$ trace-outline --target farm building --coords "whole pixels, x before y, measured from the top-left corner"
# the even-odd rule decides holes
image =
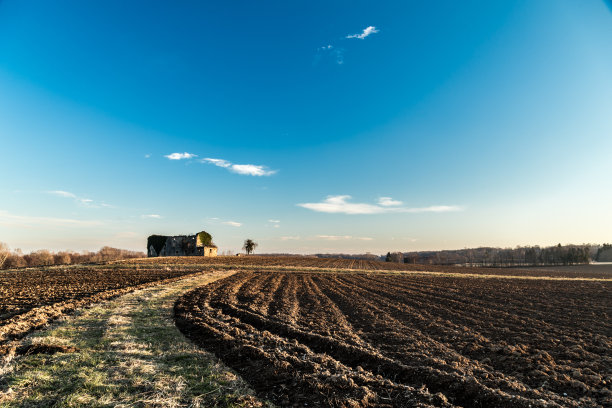
[[[165,236],[159,235],[153,235],[148,237],[147,246],[147,251],[148,257],[167,256],[199,256],[212,257],[217,256],[217,247],[212,241],[211,235],[204,231],[202,231],[194,235]]]

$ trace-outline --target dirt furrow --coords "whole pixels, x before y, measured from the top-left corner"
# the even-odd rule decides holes
[[[470,285],[482,285],[487,291],[496,288],[480,279],[458,280],[448,296],[426,295],[419,285],[439,285],[442,292],[448,283],[436,278],[428,281],[422,277],[394,276],[373,279],[363,274],[269,273],[283,277],[278,286],[261,284],[270,281],[261,273],[244,272],[184,295],[176,304],[177,325],[193,340],[215,352],[227,363],[241,372],[257,391],[283,405],[307,403],[322,406],[441,406],[551,407],[606,406],[612,401],[610,389],[610,336],[592,337],[590,342],[579,332],[562,331],[539,319],[524,319],[510,313],[486,312],[486,306],[476,301],[471,304],[452,302],[454,296],[461,298],[477,292]],[[557,338],[545,344],[552,352],[545,352],[533,339],[538,329]],[[592,303],[596,309],[607,308],[607,301],[596,292]],[[520,297],[530,291],[515,291],[513,302],[520,303]],[[584,344],[583,350],[568,350],[566,344]],[[260,299],[274,299],[264,311]],[[270,291],[266,296],[253,293],[259,290]],[[239,288],[250,296],[237,296]],[[500,300],[507,297],[507,292],[499,292]],[[567,353],[566,360],[554,358]],[[518,330],[511,337],[508,330]],[[481,333],[491,333],[490,339]],[[252,284],[253,290],[244,289]]]
[[[197,289],[190,296],[179,299],[175,306],[175,316],[178,327],[192,340],[220,356],[226,364],[238,371],[259,393],[284,406],[295,404],[302,406],[306,403],[311,405],[347,407],[366,406],[418,406],[422,407],[437,406],[451,407],[442,397],[430,394],[425,390],[417,390],[407,386],[395,384],[364,371],[357,371],[340,363],[326,354],[317,353],[297,341],[262,330],[246,322],[258,321],[262,317],[247,312],[248,318],[240,319],[229,317],[240,312],[228,306],[221,310],[210,305],[210,294]],[[192,316],[193,302],[202,305],[204,313]],[[271,322],[267,327],[273,326],[276,322]],[[384,390],[383,396],[377,395]]]
[[[401,310],[390,310],[383,300],[372,300],[371,295],[361,296],[356,288],[349,285],[343,286],[339,280],[335,280],[325,287],[331,292],[335,292],[338,300],[349,306],[345,311],[350,321],[367,322],[365,326],[358,326],[370,342],[378,344],[381,352],[393,360],[418,366],[434,367],[442,372],[424,384],[431,390],[441,391],[446,385],[439,386],[440,378],[458,378],[473,377],[478,381],[473,385],[480,390],[481,394],[487,395],[489,388],[501,390],[515,396],[521,395],[537,399],[546,397],[546,391],[532,391],[515,378],[501,372],[489,370],[484,366],[454,350],[451,344],[438,341],[414,325],[418,320],[409,320],[406,324],[402,321],[404,316]],[[464,405],[462,389],[448,396]],[[427,320],[417,315],[422,325],[429,326]],[[355,297],[362,299],[357,307],[351,300]],[[368,324],[373,323],[382,327],[369,328]],[[557,399],[556,395],[548,395],[547,399]],[[411,382],[414,377],[407,377]],[[322,281],[329,278],[321,277]],[[499,400],[494,404],[501,404]],[[366,315],[373,314],[372,318]],[[474,398],[470,395],[469,400]]]
[[[594,322],[598,319],[600,324],[594,327],[599,333],[610,333],[612,323],[599,320],[596,313],[583,314],[586,309],[601,308],[601,303],[592,303],[593,300],[610,292],[610,283],[588,282],[540,282],[535,286],[533,282],[518,280],[509,283],[505,280],[487,279],[485,289],[480,284],[468,289],[460,284],[461,290],[455,286],[460,280],[449,278],[429,278],[415,277],[411,280],[371,276],[373,280],[390,287],[389,292],[396,295],[405,291],[417,291],[424,297],[432,298],[434,304],[442,305],[446,302],[453,303],[447,306],[456,306],[462,308],[466,306],[479,305],[484,309],[517,316],[523,318],[540,320],[555,326],[580,330],[581,325],[591,330]],[[521,291],[521,303],[517,304],[514,300],[517,291]],[[501,303],[499,293],[505,293],[506,301]],[[612,305],[608,305],[606,313],[608,316],[612,311]],[[555,296],[560,292],[570,292],[565,296]],[[580,316],[580,321],[577,321],[576,316]],[[578,315],[578,309],[582,312]]]
[[[360,285],[365,297],[376,299],[378,304],[387,304],[390,314],[399,318],[408,318],[410,324],[415,324],[428,335],[452,347],[466,357],[476,360],[521,381],[533,388],[537,388],[545,384],[547,389],[581,398],[593,386],[606,382],[606,378],[594,374],[598,372],[606,373],[612,362],[603,339],[596,335],[585,338],[579,331],[570,339],[560,330],[539,321],[531,321],[519,320],[520,324],[508,325],[500,321],[501,325],[485,324],[479,332],[471,329],[478,326],[479,321],[465,316],[478,315],[480,311],[469,307],[462,309],[447,309],[447,318],[451,315],[453,321],[458,321],[460,325],[454,325],[449,321],[428,315],[430,311],[437,310],[442,316],[445,309],[426,299],[427,308],[412,300],[418,297],[413,295],[405,297],[402,305],[389,301],[387,297],[378,298],[378,290],[368,290]],[[408,312],[415,309],[420,311],[415,314]],[[405,309],[408,303],[414,308]],[[560,345],[559,339],[565,340]]]

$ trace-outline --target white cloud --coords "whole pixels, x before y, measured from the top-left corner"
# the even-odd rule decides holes
[[[350,236],[346,236],[326,235],[317,235],[316,238],[320,239],[336,241],[339,240],[347,240],[353,238]]]
[[[211,224],[215,224],[228,225],[234,227],[240,227],[244,224],[242,223],[230,220],[224,220],[218,217],[207,217],[206,222]]]
[[[273,223],[278,223],[282,222],[280,220],[270,219],[269,218],[268,222]]]
[[[435,212],[443,212],[458,211],[462,209],[457,206],[447,206],[443,205],[413,208],[396,206],[398,202],[393,200],[389,197],[385,197],[384,204],[379,201],[379,205],[363,203],[350,203],[346,201],[352,197],[348,195],[338,195],[334,196],[329,196],[321,202],[317,203],[305,203],[297,204],[298,206],[318,212],[330,213],[357,214],[370,214],[393,213],[412,213]],[[391,205],[387,204],[390,202],[395,203]]]
[[[0,210],[0,225],[27,226],[31,226],[38,227],[42,226],[61,227],[71,226],[76,227],[87,227],[98,226],[104,224],[100,221],[90,220],[83,220],[60,218],[51,217],[29,216],[17,215],[9,213],[10,212]]]
[[[359,240],[370,241],[374,239],[370,237],[355,237],[347,235],[343,236],[329,235],[317,235],[316,238],[319,239],[334,241],[345,240]]]
[[[212,164],[216,166],[228,169],[231,172],[243,175],[258,176],[268,176],[276,173],[276,170],[268,170],[267,167],[261,165],[245,164],[234,164],[228,161],[223,159],[208,158],[204,158],[200,161],[203,163],[207,163]]]
[[[225,160],[221,159],[207,158],[200,160],[204,163],[210,163],[223,168],[227,168],[231,166],[231,163]]]
[[[394,200],[390,197],[380,197],[378,201],[378,204],[382,206],[388,207],[389,206],[398,206],[404,204],[400,201]]]
[[[334,213],[357,214],[372,214],[384,212],[384,208],[374,205],[369,204],[349,203],[345,202],[352,197],[348,195],[339,195],[337,196],[328,196],[323,202],[317,203],[309,203],[297,204],[298,206],[319,212]]]
[[[268,176],[276,173],[276,171],[270,170],[266,170],[265,166],[247,164],[243,165],[238,164],[234,164],[230,166],[230,171],[238,174],[256,176]]]
[[[295,240],[300,240],[300,237],[298,236],[283,236],[280,238],[282,241]]]
[[[328,59],[330,58],[334,60],[336,64],[340,65],[344,65],[344,54],[345,50],[341,47],[337,47],[333,44],[329,44],[317,48],[317,52],[315,56],[314,65],[315,65],[323,58]],[[379,32],[380,31],[373,26],[369,26],[363,30],[362,33],[356,34],[346,35],[345,38],[350,39],[356,38],[362,40],[371,35]]]
[[[183,153],[174,153],[167,155],[163,156],[171,160],[175,160],[190,159],[194,157],[197,157],[197,155],[190,153],[185,152]]]
[[[356,34],[348,35],[345,37],[349,39],[353,38],[364,39],[372,34],[380,32],[373,26],[367,26],[369,27],[365,28],[361,34]]]
[[[148,159],[149,158],[151,157],[151,154],[145,154],[145,156],[144,157]]]
[[[60,190],[56,190],[54,191],[50,191],[47,193],[54,195],[62,197],[71,198],[76,198],[76,195],[72,193],[65,191]]]
[[[140,218],[147,219],[161,219],[162,217],[161,215],[157,214],[145,214],[140,216],[142,217]]]

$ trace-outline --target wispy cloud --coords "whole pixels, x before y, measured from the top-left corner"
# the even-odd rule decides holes
[[[335,62],[339,65],[343,65],[344,63],[344,50],[342,49],[337,49],[333,51],[333,55],[335,58]]]
[[[50,191],[47,193],[54,195],[67,198],[76,198],[76,195],[72,193],[66,191],[58,190],[53,190],[55,191]]]
[[[330,44],[317,48],[317,53],[315,57],[314,66],[323,58],[332,58],[336,64],[341,65],[344,63],[344,48],[336,47]]]
[[[208,224],[222,225],[226,225],[234,227],[240,227],[244,224],[243,223],[231,220],[225,220],[218,217],[207,217],[205,222]]]
[[[300,240],[300,237],[298,236],[283,236],[279,238],[283,241],[294,240]]]
[[[280,228],[280,220],[270,219],[267,221],[272,224],[273,228]]]
[[[390,197],[380,197],[378,201],[378,204],[385,207],[394,206],[398,206],[404,204],[400,201],[396,200],[394,200]]]
[[[282,222],[280,220],[270,219],[269,218],[268,222],[273,223],[278,223]]]
[[[225,160],[221,159],[207,158],[200,160],[204,163],[208,163],[213,164],[219,167],[226,168],[231,167],[231,163]]]
[[[256,176],[268,176],[277,172],[273,170],[267,170],[264,166],[247,164],[242,165],[238,164],[235,164],[230,167],[231,171],[238,174]]]
[[[314,59],[313,65],[317,65],[322,58],[329,59],[333,59],[337,65],[344,65],[344,57],[345,49],[330,43],[330,44],[325,45],[317,48],[317,52]],[[352,34],[344,36],[343,39],[354,39],[354,38],[362,40],[371,35],[380,32],[375,26],[369,26],[360,33],[358,34]]]
[[[400,207],[401,202],[396,201],[389,197],[383,197],[379,200],[379,204],[355,203],[348,202],[352,197],[348,195],[337,195],[333,196],[329,196],[321,202],[315,203],[306,203],[296,204],[299,206],[316,212],[349,214],[353,215],[358,214],[406,213],[442,212],[459,211],[463,209],[457,206],[437,205],[438,206],[418,207],[413,208],[407,207]]]
[[[146,219],[159,219],[164,218],[161,215],[157,214],[145,214],[141,215],[141,218]]]
[[[373,26],[367,26],[369,27],[365,28],[361,34],[354,34],[348,35],[344,38],[350,39],[355,38],[360,39],[364,39],[372,34],[378,33],[380,31]]]
[[[38,227],[42,226],[59,227],[90,227],[103,225],[102,221],[92,220],[82,220],[63,218],[19,215],[13,214],[6,211],[0,210],[0,225],[27,226],[31,226]]]
[[[219,167],[224,168],[234,173],[243,175],[258,176],[269,176],[274,174],[278,171],[274,170],[270,170],[265,166],[261,165],[245,164],[234,164],[228,161],[223,159],[209,158],[205,158],[201,159],[202,163],[212,164]]]
[[[357,240],[370,241],[374,239],[370,237],[355,237],[347,235],[342,236],[332,235],[317,235],[316,238],[326,240],[332,241],[349,240]]]
[[[185,152],[183,153],[173,153],[163,156],[171,160],[177,160],[190,159],[196,157],[197,157],[197,155],[190,153]]]
[[[88,198],[79,197],[75,194],[67,191],[59,190],[55,190],[51,191],[47,191],[46,193],[60,197],[73,199],[77,203],[83,206],[91,208],[98,208],[102,207],[107,208],[115,208],[114,206],[106,203],[100,203]]]

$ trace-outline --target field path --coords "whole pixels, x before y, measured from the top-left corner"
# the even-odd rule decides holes
[[[254,397],[247,384],[225,367],[214,356],[191,344],[177,329],[172,318],[173,304],[180,295],[192,289],[231,275],[234,271],[218,271],[204,273],[164,285],[159,285],[130,293],[108,302],[100,303],[55,323],[47,330],[36,332],[24,340],[23,356],[18,357],[0,370],[0,407],[89,406],[131,407],[136,406],[194,407],[255,406],[267,406]],[[48,352],[61,350],[53,355]]]

